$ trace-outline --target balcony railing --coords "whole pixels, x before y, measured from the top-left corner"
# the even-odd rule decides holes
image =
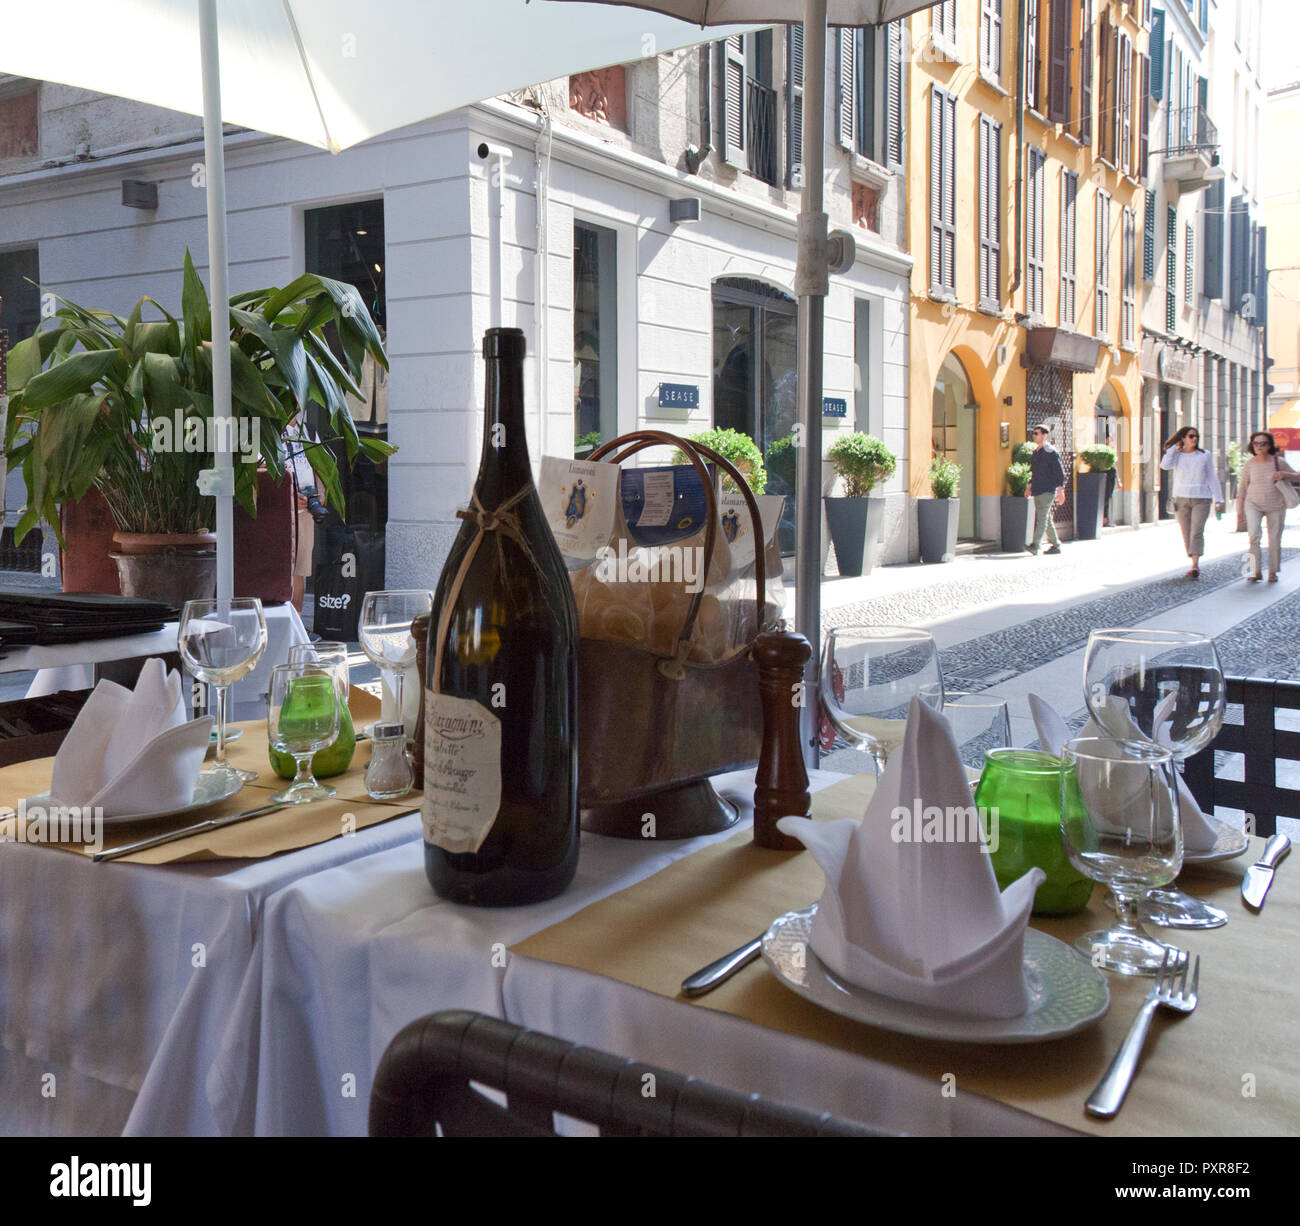
[[[777,185],[777,91],[751,78],[747,78],[747,100],[748,130],[746,134],[749,173],[772,185]]]
[[[1198,153],[1211,157],[1217,152],[1219,144],[1216,125],[1211,121],[1204,108],[1198,105],[1172,109],[1167,130],[1169,135],[1168,146],[1164,152],[1166,158],[1180,157]]]

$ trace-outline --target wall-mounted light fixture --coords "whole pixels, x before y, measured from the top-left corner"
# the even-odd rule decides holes
[[[702,205],[701,197],[686,197],[669,200],[669,217],[670,223],[675,224],[686,222],[697,222],[701,219]]]
[[[156,182],[150,182],[134,180],[123,180],[121,184],[121,202],[123,206],[145,210],[156,210],[158,206],[158,186]]]

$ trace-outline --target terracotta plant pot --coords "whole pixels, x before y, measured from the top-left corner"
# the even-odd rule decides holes
[[[214,534],[142,534],[119,532],[113,536],[122,551],[110,555],[118,566],[122,595],[160,601],[179,609],[187,600],[213,597],[216,584],[216,539]]]

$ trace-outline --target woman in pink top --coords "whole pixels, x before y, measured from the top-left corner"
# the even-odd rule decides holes
[[[1267,519],[1269,542],[1269,582],[1277,582],[1281,558],[1281,539],[1286,507],[1277,483],[1284,480],[1299,481],[1300,476],[1281,458],[1271,433],[1260,431],[1252,434],[1249,445],[1250,456],[1241,469],[1237,501],[1239,515],[1244,511],[1248,530],[1250,555],[1253,561],[1253,574],[1246,576],[1249,582],[1258,582],[1261,578],[1261,530],[1263,521]]]

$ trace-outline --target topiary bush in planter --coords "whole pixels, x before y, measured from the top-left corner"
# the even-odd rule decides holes
[[[897,458],[880,439],[860,431],[838,436],[826,455],[843,482],[845,493],[842,497],[825,497],[827,520],[840,572],[844,576],[869,574],[875,563],[878,545],[883,539],[885,501],[883,497],[871,497],[871,492],[896,471]]]

